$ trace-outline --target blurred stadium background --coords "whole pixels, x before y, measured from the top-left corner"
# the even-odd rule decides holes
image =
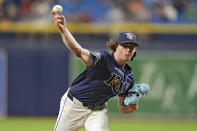
[[[82,46],[91,50],[104,49],[108,50],[106,46],[107,40],[111,37],[122,31],[130,31],[136,33],[138,37],[139,46],[136,60],[132,64],[137,83],[145,82],[150,84],[151,88],[150,94],[141,101],[139,105],[139,110],[130,115],[124,115],[119,113],[116,107],[117,99],[116,97],[110,100],[108,104],[110,119],[110,126],[112,131],[124,130],[127,131],[132,130],[176,130],[183,131],[188,130],[193,131],[197,129],[197,43],[197,0],[0,0],[0,131],[29,131],[33,130],[40,131],[52,130],[55,123],[55,119],[58,114],[60,98],[74,79],[84,68],[83,64],[66,49],[50,16],[50,11],[53,5],[58,4],[62,5],[64,9],[62,14],[66,16],[68,27],[77,40]]]

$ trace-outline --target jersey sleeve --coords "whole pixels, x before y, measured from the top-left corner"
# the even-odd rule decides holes
[[[129,86],[129,88],[127,88],[125,92],[121,93],[118,94],[118,96],[126,97],[129,93],[129,89],[133,88],[131,87],[133,86]]]
[[[94,61],[91,67],[100,66],[98,67],[103,66],[105,65],[105,53],[102,51],[95,52],[93,51],[89,51],[92,56],[93,56],[94,60]]]

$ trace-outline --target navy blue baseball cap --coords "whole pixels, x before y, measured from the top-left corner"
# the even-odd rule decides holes
[[[130,32],[121,32],[120,34],[119,32],[118,38],[116,40],[117,44],[130,43],[135,44],[137,47],[138,45],[136,41],[138,41],[136,39],[136,35],[134,33]]]

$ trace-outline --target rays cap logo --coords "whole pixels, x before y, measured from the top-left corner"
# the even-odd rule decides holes
[[[121,32],[118,36],[118,38],[116,40],[117,44],[130,43],[135,44],[137,47],[138,45],[136,41],[136,35],[134,33],[130,32]]]

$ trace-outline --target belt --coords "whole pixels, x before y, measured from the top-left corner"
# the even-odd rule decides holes
[[[91,104],[81,102],[83,106],[88,108],[94,111],[97,110],[103,110],[105,108],[105,104],[104,104],[100,106],[90,105]],[[68,97],[71,101],[74,101],[74,99],[77,99],[73,97],[69,91],[67,95]],[[78,99],[78,101],[79,101],[79,100]]]

